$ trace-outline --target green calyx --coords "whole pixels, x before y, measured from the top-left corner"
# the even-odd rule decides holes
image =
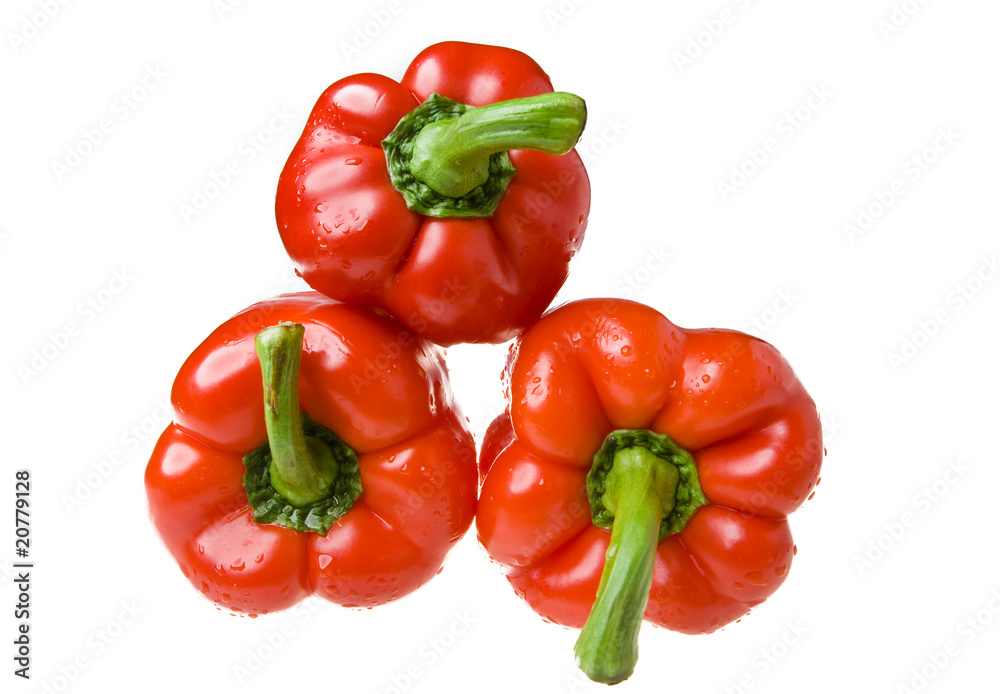
[[[574,649],[579,667],[591,680],[611,684],[623,681],[632,674],[638,659],[638,636],[652,583],[656,549],[662,539],[683,529],[699,507],[708,502],[700,487],[694,459],[666,436],[643,430],[620,430],[611,433],[594,457],[592,468],[587,478],[587,489],[594,525],[611,529],[611,537],[595,603]]]
[[[577,143],[586,121],[586,108],[582,98],[563,92],[555,92],[476,107],[472,107],[436,94],[401,119],[396,127],[382,143],[392,183],[404,198],[409,209],[431,217],[487,217],[493,214],[516,171],[507,153],[510,149],[530,149],[552,154],[565,154]]]
[[[298,505],[293,504],[275,488],[271,472],[272,458],[268,442],[244,456],[243,461],[246,471],[242,480],[253,512],[253,521],[260,524],[276,524],[302,532],[311,531],[324,536],[340,517],[350,510],[362,491],[357,458],[354,452],[331,431],[317,424],[302,412],[303,431],[306,436],[328,447],[337,463],[337,474],[324,496],[316,500]]]
[[[594,457],[591,471],[587,477],[587,493],[594,525],[604,528],[611,528],[616,514],[606,506],[603,498],[607,490],[607,477],[615,466],[616,456],[631,449],[640,448],[675,467],[679,480],[673,495],[673,505],[665,514],[661,522],[658,539],[663,539],[682,530],[700,506],[708,503],[700,485],[696,465],[690,453],[676,445],[667,435],[655,433],[647,430],[616,430],[608,435]]]
[[[262,330],[256,337],[256,347],[261,366],[264,389],[264,407],[268,441],[242,458],[245,468],[243,483],[256,523],[280,525],[301,532],[310,531],[325,535],[333,524],[351,508],[361,493],[360,473],[356,453],[330,430],[316,423],[298,408],[298,381],[304,333],[303,325],[282,323]]]

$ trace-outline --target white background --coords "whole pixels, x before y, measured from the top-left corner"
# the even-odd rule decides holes
[[[515,595],[469,533],[435,581],[394,604],[361,613],[321,603],[250,621],[218,611],[184,580],[148,521],[142,475],[154,439],[169,419],[160,405],[183,358],[219,323],[254,300],[298,288],[274,227],[272,203],[278,173],[320,91],[341,76],[369,70],[399,78],[413,56],[428,44],[449,38],[508,45],[529,53],[548,71],[556,88],[585,96],[591,116],[581,144],[592,180],[593,206],[585,242],[558,302],[589,296],[629,297],[653,305],[681,326],[746,328],[777,345],[821,406],[829,452],[817,495],[791,518],[799,553],[786,584],[752,615],[711,636],[687,636],[645,626],[637,672],[616,691],[757,692],[982,690],[1000,641],[1000,562],[996,549],[998,330],[997,217],[1000,44],[995,40],[1000,8],[995,2],[730,0],[653,5],[609,0],[490,3],[422,1],[167,3],[7,0],[0,15],[0,276],[3,282],[2,469],[0,476],[0,687],[4,692],[213,691],[459,692],[599,691],[574,670],[572,631],[544,623]],[[32,470],[32,681],[14,678],[14,469]],[[502,404],[499,377],[507,347],[462,346],[448,352],[455,390],[479,438]],[[232,160],[240,169],[199,214],[185,219],[181,210]],[[108,133],[88,148],[86,135],[104,121]]]

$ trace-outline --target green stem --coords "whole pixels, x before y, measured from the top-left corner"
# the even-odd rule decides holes
[[[293,506],[305,506],[326,497],[337,477],[338,463],[328,444],[316,437],[306,436],[299,408],[298,393],[298,382],[305,327],[299,324],[282,323],[262,330],[256,337],[256,350],[260,361],[264,390],[264,412],[271,458],[269,470],[271,486]]]
[[[638,659],[638,635],[652,582],[655,553],[660,537],[662,521],[674,508],[680,474],[676,465],[641,446],[619,449],[613,456],[613,466],[604,479],[605,490],[601,498],[604,508],[614,516],[610,541],[595,603],[575,647],[578,664],[591,680],[611,684],[623,681],[632,674]]]
[[[579,139],[586,121],[586,106],[580,97],[564,92],[554,92],[531,97],[510,100],[468,109],[456,118],[438,120],[423,127],[414,140],[410,167],[414,177],[441,195],[457,198],[465,195],[489,179],[489,159],[492,154],[513,149],[529,149],[559,155],[569,152]]]

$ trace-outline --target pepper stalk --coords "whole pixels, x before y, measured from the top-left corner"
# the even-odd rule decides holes
[[[508,150],[534,150],[558,156],[569,152],[579,139],[586,122],[586,104],[580,97],[566,92],[553,92],[477,107],[468,106],[435,93],[401,120],[382,144],[393,186],[401,193],[410,209],[432,217],[487,217],[493,214],[516,171],[507,154]]]
[[[264,415],[268,440],[242,459],[246,468],[243,481],[255,522],[277,524],[303,532],[309,530],[325,535],[335,522],[352,507],[361,492],[360,475],[356,453],[330,430],[314,422],[299,406],[298,385],[305,330],[303,324],[283,323],[260,330],[254,342],[261,367],[264,396]]]
[[[594,606],[574,648],[578,665],[591,680],[609,684],[620,683],[632,674],[638,659],[638,636],[652,583],[656,549],[663,538],[683,529],[699,507],[708,502],[701,490],[693,458],[666,436],[643,430],[620,430],[609,435],[595,456],[587,487],[594,523],[601,527],[611,527],[611,536]]]

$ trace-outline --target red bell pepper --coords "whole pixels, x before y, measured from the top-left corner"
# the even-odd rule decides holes
[[[740,617],[773,593],[786,578],[795,552],[786,516],[800,505],[818,481],[823,451],[817,408],[787,363],[771,345],[748,335],[726,330],[684,330],[649,307],[627,301],[594,299],[569,304],[547,314],[514,344],[506,372],[509,409],[489,427],[479,459],[482,479],[477,521],[478,537],[493,560],[502,565],[517,594],[549,621],[583,629],[575,649],[580,666],[592,680],[613,683],[629,677],[637,660],[637,635],[643,619],[683,633],[708,633]]]
[[[442,345],[466,342],[501,342],[510,339],[542,314],[566,279],[570,260],[582,242],[589,212],[590,184],[579,155],[573,150],[587,115],[581,98],[554,92],[545,72],[524,53],[500,47],[448,42],[426,48],[411,64],[400,82],[372,73],[342,78],[322,93],[279,178],[275,210],[281,238],[300,275],[315,289],[337,300],[379,306],[424,337]]]
[[[365,308],[343,305],[311,292],[284,296],[252,306],[221,325],[186,359],[172,387],[175,416],[156,444],[144,478],[153,522],[187,578],[218,605],[253,616],[290,607],[311,593],[343,605],[371,607],[410,593],[437,573],[448,550],[471,525],[476,505],[475,444],[452,400],[441,351],[387,317]]]

